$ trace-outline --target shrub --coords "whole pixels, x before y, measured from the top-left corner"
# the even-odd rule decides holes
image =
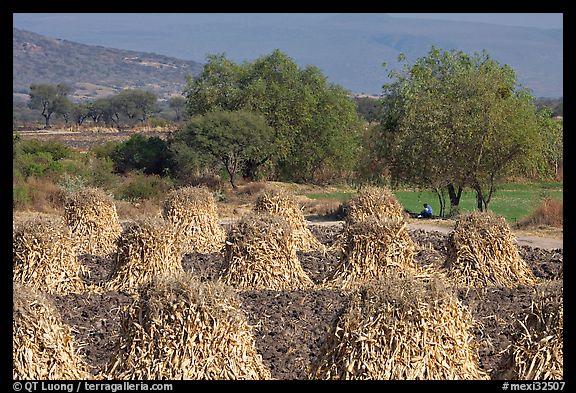
[[[162,178],[157,175],[147,175],[140,173],[133,173],[128,176],[126,183],[120,186],[115,195],[118,198],[132,201],[136,201],[145,199],[158,198],[162,196],[170,190],[173,186],[173,181],[168,178]]]
[[[547,197],[541,200],[539,204],[529,216],[518,222],[517,227],[542,226],[563,227],[563,202],[564,201]]]

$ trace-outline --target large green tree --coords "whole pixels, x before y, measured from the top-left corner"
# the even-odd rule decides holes
[[[254,179],[260,168],[265,165],[273,166],[277,177],[294,180],[310,179],[311,168],[320,164],[326,168],[330,165],[336,169],[345,165],[352,166],[347,156],[354,155],[354,149],[347,150],[356,140],[348,135],[356,132],[357,118],[354,103],[344,90],[328,83],[317,67],[309,66],[302,69],[286,54],[276,49],[268,55],[263,56],[250,63],[235,64],[223,55],[210,55],[202,73],[195,79],[189,77],[185,91],[188,112],[192,116],[201,115],[214,110],[246,110],[262,114],[271,128],[270,146],[265,156],[247,160],[243,165],[244,177]],[[293,165],[297,161],[306,163],[306,167]],[[339,144],[340,148],[333,148]]]
[[[238,173],[249,160],[260,161],[269,154],[272,131],[262,115],[244,110],[234,111],[215,110],[192,118],[184,129],[175,132],[170,142],[177,148],[171,151],[176,155],[187,154],[191,151],[199,155],[207,155],[221,163],[228,173],[230,182],[233,188],[237,188],[235,180]],[[191,150],[182,149],[183,144]]]
[[[54,113],[67,113],[68,108],[71,106],[68,96],[72,89],[69,85],[62,83],[57,85],[49,84],[32,84],[30,87],[29,97],[30,95],[29,108],[33,109],[40,110],[45,120],[45,128],[47,129],[51,127],[50,120]]]
[[[499,180],[524,166],[532,166],[543,157],[545,144],[533,98],[527,90],[518,85],[514,71],[508,65],[501,65],[491,58],[486,51],[469,55],[461,51],[443,51],[433,46],[427,56],[417,59],[413,65],[406,64],[402,72],[391,72],[392,82],[384,86],[383,117],[381,131],[382,141],[379,151],[387,160],[394,180],[437,190],[442,207],[444,191],[448,193],[452,213],[457,213],[463,188],[470,187],[476,192],[478,210],[487,210]]]

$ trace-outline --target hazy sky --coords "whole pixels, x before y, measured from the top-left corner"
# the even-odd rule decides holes
[[[464,21],[488,23],[503,25],[561,29],[563,28],[563,13],[390,13],[389,15],[397,17],[404,17],[428,19],[436,19],[458,21]]]

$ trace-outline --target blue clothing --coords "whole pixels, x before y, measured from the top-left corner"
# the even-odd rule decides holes
[[[427,205],[424,210],[420,213],[422,217],[426,218],[430,218],[431,217],[433,213],[432,208],[430,205]]]

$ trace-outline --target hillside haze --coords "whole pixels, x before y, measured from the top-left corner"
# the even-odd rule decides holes
[[[250,61],[270,53],[277,48],[286,53],[302,67],[311,64],[318,66],[331,81],[355,93],[381,94],[383,84],[387,82],[387,71],[381,66],[384,61],[392,67],[397,67],[396,58],[403,52],[410,62],[427,54],[432,44],[444,50],[456,49],[471,53],[484,49],[501,64],[508,64],[516,71],[519,83],[533,91],[534,95],[541,97],[559,97],[563,95],[563,30],[476,23],[393,17],[386,14],[323,14],[319,13],[301,14],[224,14],[90,14],[89,18],[79,14],[14,14],[14,25],[53,37],[58,37],[87,44],[157,53],[189,61],[204,62],[208,53],[225,53],[227,57],[237,62]]]
[[[161,97],[181,92],[187,75],[197,75],[203,66],[195,61],[183,60],[161,55],[81,44],[47,37],[13,28],[13,93],[27,94],[32,83],[46,83],[55,84],[63,82],[68,83],[76,89],[74,96],[78,98],[96,98],[118,92],[125,88],[137,88],[153,91]]]

